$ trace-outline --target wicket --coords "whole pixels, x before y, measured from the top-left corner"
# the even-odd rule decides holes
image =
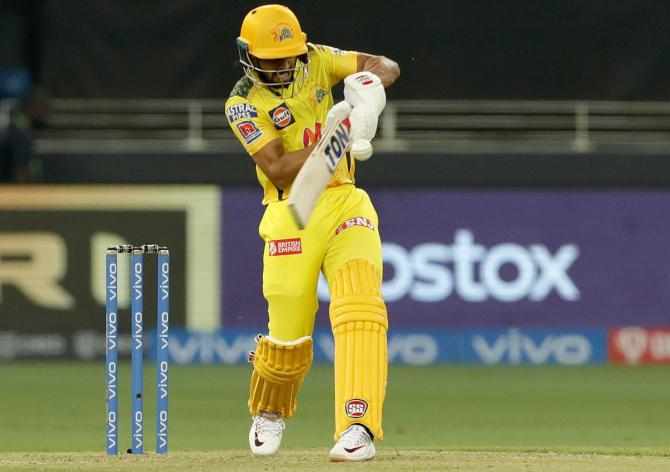
[[[106,255],[106,401],[107,406],[106,425],[106,450],[108,455],[118,454],[118,346],[119,338],[117,286],[118,278],[117,254],[130,254],[131,326],[131,384],[132,391],[131,446],[127,451],[133,454],[143,454],[144,447],[143,402],[144,398],[143,379],[143,318],[144,254],[157,254],[157,315],[156,338],[156,453],[167,454],[168,444],[168,357],[170,258],[168,248],[154,244],[146,244],[141,246],[123,245],[108,247]]]

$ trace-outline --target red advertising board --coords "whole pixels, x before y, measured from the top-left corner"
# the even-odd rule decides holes
[[[609,358],[611,363],[639,364],[656,363],[670,363],[670,328],[621,327],[619,328],[611,329],[609,333]]]

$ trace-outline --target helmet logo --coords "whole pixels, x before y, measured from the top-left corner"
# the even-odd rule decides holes
[[[280,23],[274,27],[271,31],[272,37],[275,42],[281,42],[285,40],[294,38],[294,34],[291,26],[285,23]]]
[[[287,106],[283,103],[275,108],[269,111],[270,116],[274,124],[276,129],[280,130],[285,128],[294,123],[295,120],[291,112]]]

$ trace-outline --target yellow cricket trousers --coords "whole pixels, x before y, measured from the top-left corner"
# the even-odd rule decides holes
[[[332,292],[332,280],[340,268],[349,261],[356,259],[365,259],[377,267],[380,278],[383,270],[380,238],[378,230],[378,217],[367,193],[351,184],[347,184],[326,189],[317,204],[306,228],[300,231],[293,221],[286,200],[269,203],[259,226],[259,233],[265,242],[263,262],[263,293],[268,303],[269,323],[269,336],[280,341],[292,341],[312,334],[318,305],[317,286],[320,270],[324,273]]]

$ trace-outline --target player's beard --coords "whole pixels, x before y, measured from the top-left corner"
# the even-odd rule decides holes
[[[262,77],[263,81],[272,85],[268,85],[269,87],[279,89],[283,88],[287,88],[292,85],[294,81],[295,71],[293,71],[280,73],[274,72],[268,76],[266,73],[262,73]],[[283,81],[281,75],[284,75]]]

